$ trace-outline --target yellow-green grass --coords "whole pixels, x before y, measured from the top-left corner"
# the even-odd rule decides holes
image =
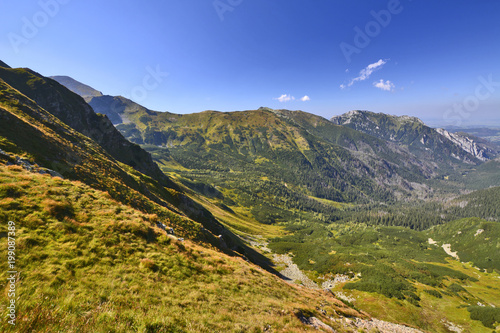
[[[355,206],[354,205],[350,203],[344,203],[326,199],[322,198],[315,197],[313,196],[309,196],[309,198],[313,199],[325,204],[330,205],[338,209],[342,210],[346,208],[350,208]]]
[[[0,233],[2,237],[2,252],[5,259],[7,221],[14,221],[16,225],[16,270],[20,272],[16,287],[16,325],[13,329],[4,319],[0,324],[0,331],[34,332],[260,332],[270,326],[274,332],[300,332],[313,329],[303,325],[295,314],[299,311],[313,315],[342,331],[328,316],[337,317],[341,314],[361,315],[324,292],[307,290],[289,284],[238,257],[232,257],[187,240],[182,242],[166,235],[164,231],[156,227],[158,215],[145,213],[114,201],[107,193],[95,190],[81,183],[28,172],[16,166],[0,166]],[[6,259],[0,262],[0,313],[6,313],[8,298],[6,275],[8,270]],[[316,309],[321,307],[327,311],[327,317]]]

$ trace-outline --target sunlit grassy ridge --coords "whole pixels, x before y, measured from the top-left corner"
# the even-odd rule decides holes
[[[316,308],[321,306],[331,316],[360,314],[325,293],[309,291],[286,284],[276,277],[242,260],[195,244],[188,240],[181,242],[155,226],[159,216],[141,212],[114,200],[105,192],[95,190],[81,183],[28,172],[17,166],[0,166],[0,232],[4,249],[6,242],[7,221],[11,220],[16,222],[16,269],[20,272],[17,283],[18,301],[16,330],[35,332],[130,332],[234,332],[245,331],[260,332],[269,326],[274,331],[292,332],[307,329],[295,315],[300,310],[328,321]],[[1,289],[6,290],[6,261],[1,261]],[[7,301],[7,294],[3,291],[0,305],[3,314]],[[4,319],[0,324],[6,332],[10,327]]]

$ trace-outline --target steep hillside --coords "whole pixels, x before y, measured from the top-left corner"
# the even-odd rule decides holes
[[[16,326],[3,319],[0,326],[2,332],[187,332],[238,332],[245,331],[302,332],[314,325],[326,325],[342,332],[353,332],[355,328],[346,324],[345,316],[368,319],[367,315],[349,307],[326,292],[308,290],[285,283],[277,277],[243,260],[179,237],[192,237],[197,235],[171,220],[166,222],[163,214],[148,214],[112,199],[108,193],[96,190],[82,183],[40,174],[15,165],[6,166],[0,159],[0,238],[5,249],[7,245],[7,233],[15,239],[16,303]],[[0,263],[0,287],[5,290],[9,289],[9,270],[7,259]],[[6,292],[0,296],[2,311],[7,312],[6,307],[10,303]],[[168,235],[162,226],[163,222],[175,228],[176,235]]]
[[[352,128],[382,139],[398,143],[409,148],[411,152],[426,160],[434,160],[445,163],[449,166],[456,168],[460,162],[471,164],[478,164],[495,156],[495,153],[486,146],[463,137],[453,135],[445,130],[438,130],[428,127],[418,118],[406,116],[397,117],[381,113],[376,113],[365,111],[351,111],[340,116],[334,117],[330,120],[334,123]]]
[[[169,186],[173,186],[153,161],[149,155],[138,146],[130,143],[118,132],[107,118],[95,113],[81,97],[71,92],[63,86],[28,69],[10,69],[0,68],[0,78],[12,87],[34,101],[40,106],[77,131],[93,139],[117,160],[133,167],[139,171],[163,182]]]
[[[24,164],[28,168],[35,164],[54,170],[68,178],[80,180],[97,188],[109,191],[112,196],[121,200],[126,203],[134,202],[139,206],[148,205],[148,200],[140,199],[144,193],[151,199],[175,212],[179,210],[172,204],[165,200],[174,194],[175,190],[168,191],[160,186],[152,179],[141,174],[130,167],[117,161],[93,141],[64,124],[60,120],[43,109],[27,97],[0,80],[0,118],[2,123],[0,127],[1,149],[12,154],[2,154],[6,162]],[[25,159],[19,161],[19,156]],[[102,170],[101,174],[95,171]]]

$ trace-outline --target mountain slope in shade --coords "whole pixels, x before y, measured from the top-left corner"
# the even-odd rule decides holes
[[[11,67],[7,65],[7,64],[0,60],[0,67],[8,68],[12,68]]]
[[[114,125],[128,122],[127,114],[139,111],[151,111],[146,108],[136,103],[131,100],[121,96],[115,96],[105,95],[91,87],[71,78],[67,76],[52,76],[50,77],[77,94],[83,97],[88,104],[93,108],[96,113],[105,114]]]
[[[58,82],[68,88],[68,89],[81,96],[86,100],[90,99],[90,98],[98,96],[102,96],[102,93],[93,88],[78,81],[68,76],[50,76],[50,78]]]
[[[438,130],[428,127],[419,119],[415,117],[403,116],[395,116],[379,113],[355,110],[342,115],[331,118],[331,121],[336,124],[352,128],[382,139],[394,142],[409,148],[411,152],[420,158],[429,160],[437,157],[447,161],[448,164],[452,165],[459,161],[464,163],[473,164],[478,164],[495,156],[495,152],[480,143],[470,141],[470,139],[452,135],[444,130]]]
[[[130,123],[129,116],[139,112],[144,113],[150,112],[152,111],[122,96],[113,96],[106,95],[102,96],[97,96],[90,99],[88,103],[97,113],[101,113],[107,115],[114,125],[118,125],[124,123]]]
[[[61,120],[67,125],[81,133],[93,139],[115,158],[143,173],[161,181],[170,187],[175,185],[161,172],[148,153],[125,139],[114,127],[107,117],[97,115],[80,96],[71,92],[64,86],[29,69],[10,69],[0,68],[0,76],[5,82],[36,102],[40,106]]]

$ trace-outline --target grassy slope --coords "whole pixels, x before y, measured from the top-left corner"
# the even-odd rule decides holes
[[[155,226],[159,218],[156,214],[146,214],[113,200],[108,193],[95,190],[82,183],[28,172],[17,166],[0,166],[0,234],[2,238],[2,248],[6,248],[7,221],[11,220],[16,222],[16,268],[20,273],[17,283],[17,331],[115,332],[225,332],[250,331],[259,332],[269,325],[275,331],[293,332],[303,331],[305,327],[294,314],[299,311],[312,314],[330,323],[316,308],[321,306],[331,317],[334,313],[360,315],[325,293],[306,290],[286,284],[274,276],[239,258],[228,256],[189,241],[180,242]],[[6,260],[0,262],[1,288],[6,291]],[[3,313],[8,296],[3,292],[0,298]],[[4,319],[0,324],[3,330],[8,332],[9,326]]]

